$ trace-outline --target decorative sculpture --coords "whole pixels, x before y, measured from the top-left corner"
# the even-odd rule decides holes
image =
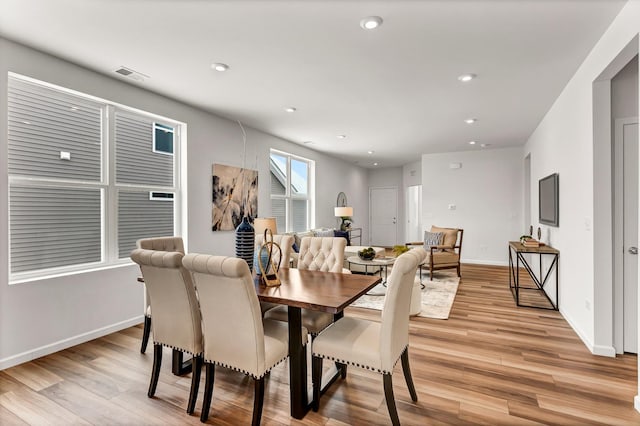
[[[278,273],[282,259],[282,251],[280,246],[273,241],[273,235],[270,229],[264,229],[264,243],[260,248],[258,252],[257,261],[260,274],[260,282],[267,286],[277,286],[281,284],[278,275]],[[278,251],[278,260],[276,264],[274,256],[274,246]]]

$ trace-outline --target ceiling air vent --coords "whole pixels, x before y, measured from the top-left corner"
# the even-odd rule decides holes
[[[124,67],[121,67],[117,69],[116,68],[115,72],[121,75],[134,80],[137,81],[143,81],[148,78],[150,77],[148,76],[128,68]]]

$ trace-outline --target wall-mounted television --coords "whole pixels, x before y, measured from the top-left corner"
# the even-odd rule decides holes
[[[557,227],[559,225],[559,176],[557,172],[539,180],[539,223]]]

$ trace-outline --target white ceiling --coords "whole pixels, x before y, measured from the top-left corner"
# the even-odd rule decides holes
[[[418,0],[357,1],[341,0],[221,1],[205,0],[0,0],[0,35],[59,56],[105,74],[200,107],[296,143],[313,142],[309,147],[370,167],[375,160],[384,168],[419,160],[420,154],[479,149],[482,142],[493,148],[522,145],[625,2],[617,0]],[[113,72],[122,65],[151,77],[139,84]],[[372,14],[383,17],[383,25],[372,32],[360,29],[359,20]],[[220,74],[209,67],[214,61],[229,64],[229,71]],[[468,84],[459,83],[457,76],[473,72],[479,77]],[[479,118],[476,124],[466,125],[464,118]],[[283,111],[289,105],[298,108],[294,114]],[[470,147],[469,140],[478,140],[478,144]],[[344,140],[335,137],[340,134],[348,135]]]

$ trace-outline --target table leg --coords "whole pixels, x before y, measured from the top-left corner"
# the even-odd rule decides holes
[[[172,373],[178,376],[182,376],[191,372],[192,372],[192,358],[188,359],[189,360],[183,361],[184,353],[178,350],[173,349],[172,356]]]
[[[290,362],[289,366],[290,380],[290,406],[291,416],[297,419],[302,419],[309,410],[308,400],[307,377],[306,347],[302,343],[302,334],[301,308],[297,307],[288,306],[289,353]]]

